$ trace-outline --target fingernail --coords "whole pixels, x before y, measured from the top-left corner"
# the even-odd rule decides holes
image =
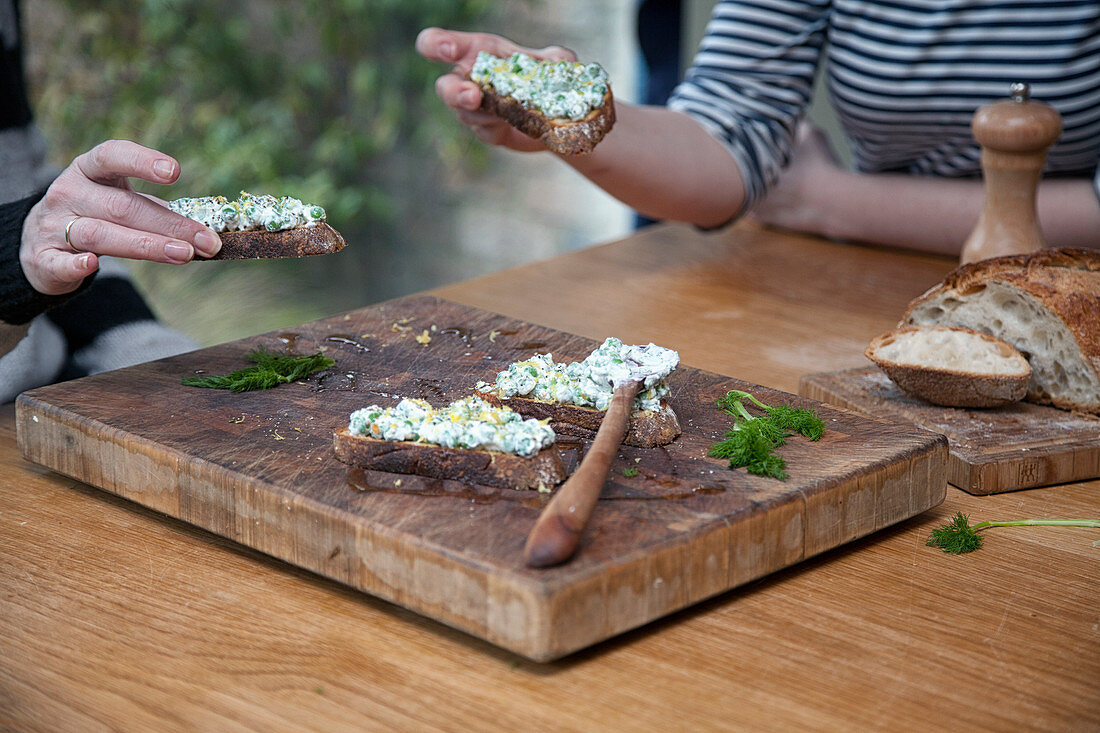
[[[153,167],[154,173],[161,178],[167,179],[173,175],[175,168],[171,161],[164,159],[159,159],[153,163]]]
[[[83,269],[88,269],[92,255],[89,253],[85,254],[80,256],[79,259],[79,266]]]
[[[451,42],[445,42],[440,45],[441,56],[448,60],[454,60],[456,50],[455,45]]]
[[[479,104],[477,93],[471,90],[467,90],[460,94],[460,103],[465,107],[469,109],[476,108]]]
[[[169,259],[176,262],[189,262],[192,256],[192,250],[191,246],[185,244],[169,243],[164,246],[165,255]]]
[[[214,232],[205,229],[197,233],[193,241],[196,249],[204,255],[209,257],[214,255],[221,249],[221,240]]]

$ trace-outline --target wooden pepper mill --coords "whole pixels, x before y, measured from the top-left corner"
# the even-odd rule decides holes
[[[960,258],[961,264],[1004,255],[1031,253],[1045,248],[1037,218],[1036,193],[1048,149],[1058,138],[1062,129],[1061,117],[1057,111],[1045,103],[1029,101],[1029,86],[1023,82],[1011,85],[1011,98],[986,105],[977,110],[971,124],[973,135],[982,148],[981,162],[985,184],[984,206],[977,223],[964,245]]]

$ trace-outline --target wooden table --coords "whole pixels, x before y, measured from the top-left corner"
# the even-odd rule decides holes
[[[987,532],[985,548],[969,556],[948,556],[923,544],[929,530],[958,510],[982,519],[1098,515],[1100,480],[977,498],[950,487],[946,502],[936,510],[553,664],[534,664],[456,631],[26,462],[17,453],[11,405],[0,413],[0,730],[201,729],[861,730],[865,729],[1096,730],[1100,725],[1100,548],[1096,531],[1072,528],[1007,528]],[[954,264],[944,259],[851,246],[763,231],[746,224],[715,235],[665,225],[610,244],[432,291],[439,296],[595,338],[611,335],[677,348],[686,364],[794,392],[801,374],[862,365],[865,342],[894,325],[906,302],[942,277]]]

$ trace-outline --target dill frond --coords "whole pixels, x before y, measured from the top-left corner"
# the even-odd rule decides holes
[[[237,370],[227,375],[195,376],[184,376],[181,381],[182,385],[217,389],[226,389],[237,392],[267,389],[306,377],[314,372],[334,365],[335,361],[319,352],[305,356],[294,356],[274,354],[261,347],[248,353],[245,358],[253,362],[253,366]]]
[[[812,440],[817,440],[825,433],[824,423],[812,411],[783,405],[773,407],[763,403],[749,393],[737,390],[732,390],[717,401],[722,410],[734,418],[734,424],[724,435],[722,440],[712,446],[708,451],[708,456],[730,460],[730,469],[745,467],[750,473],[786,480],[788,476],[785,460],[774,454],[774,450],[786,443],[786,438],[796,433],[802,434]],[[745,400],[765,411],[759,415],[753,415],[744,404]]]
[[[808,438],[813,441],[819,440],[825,432],[825,424],[812,410],[800,408],[794,408],[788,405],[779,405],[767,408],[767,412],[780,427],[787,430],[791,430]]]
[[[987,520],[970,526],[968,516],[958,511],[949,523],[932,530],[925,545],[938,547],[948,554],[963,554],[981,548],[983,539],[979,532],[989,527],[1050,526],[1100,528],[1100,519],[1027,519],[1002,521],[998,520]]]
[[[958,511],[949,523],[932,530],[925,545],[937,547],[950,554],[963,554],[979,549],[982,545],[982,537],[970,526],[968,516]]]

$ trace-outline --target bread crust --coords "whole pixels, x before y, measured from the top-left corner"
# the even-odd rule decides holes
[[[386,441],[350,434],[347,428],[336,430],[333,435],[335,456],[341,461],[357,468],[394,473],[411,474],[500,488],[521,489],[551,488],[566,478],[566,472],[559,453],[554,446],[545,448],[530,458],[493,451],[459,449],[406,441]]]
[[[565,119],[548,118],[541,112],[526,107],[513,97],[499,94],[491,84],[478,84],[482,92],[481,109],[497,115],[525,134],[541,141],[552,151],[564,155],[582,155],[590,153],[611,129],[615,121],[613,95],[609,84],[601,106],[591,111],[585,118],[576,121]]]
[[[548,402],[520,397],[502,399],[490,394],[483,397],[491,403],[509,407],[525,417],[549,421],[550,426],[559,437],[581,440],[592,440],[599,428],[605,413],[590,407]],[[667,402],[662,402],[660,411],[652,412],[639,410],[632,413],[623,444],[639,447],[654,447],[670,443],[680,435],[681,429],[675,412]]]
[[[1100,252],[1083,249],[1045,250],[1028,255],[1013,255],[987,259],[961,266],[947,275],[943,282],[911,301],[900,325],[930,323],[926,310],[938,303],[967,298],[993,283],[1002,284],[1032,298],[1063,323],[1078,345],[1085,363],[1100,381],[1100,256]],[[1034,383],[1028,397],[1029,401],[1055,405],[1062,408],[1084,410],[1100,414],[1100,394],[1085,402],[1049,398],[1041,393]],[[943,325],[967,325],[983,331],[991,330],[986,324],[950,323],[944,320]],[[1026,353],[1029,346],[1019,343],[1012,344]]]
[[[1011,283],[1038,299],[1065,322],[1088,357],[1100,369],[1100,299],[1100,251],[1081,249],[1043,250],[1029,255],[1012,255],[988,259],[963,265],[947,275],[941,284],[914,300],[907,309],[903,322],[907,321],[915,307],[937,293],[951,291],[959,295],[965,295],[984,286],[988,281],[996,279]]]
[[[222,242],[222,249],[211,258],[196,257],[195,260],[229,260],[297,257],[337,253],[346,246],[346,242],[339,232],[326,223],[310,225],[272,232],[257,230],[220,232],[219,236]]]
[[[929,326],[906,326],[889,332],[872,339],[865,351],[865,356],[881,368],[893,382],[908,394],[933,404],[963,408],[990,408],[1018,402],[1026,396],[1032,374],[1032,370],[1020,352],[1003,340],[965,327]],[[995,374],[969,370],[917,365],[884,358],[878,351],[902,335],[946,330],[964,333],[992,344],[1007,359],[1018,359],[1021,368],[1017,374]]]

